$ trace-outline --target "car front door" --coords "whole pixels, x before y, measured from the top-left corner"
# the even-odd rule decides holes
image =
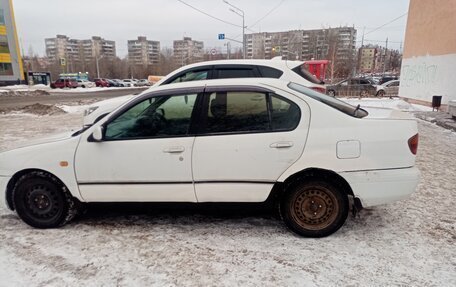
[[[103,141],[99,142],[92,141],[90,134],[82,137],[75,156],[75,165],[76,175],[82,198],[88,202],[111,201],[179,201],[196,202],[191,169],[192,151],[194,137],[189,134],[191,121],[197,100],[202,91],[188,90],[149,97],[143,96],[116,112],[103,123],[96,124],[92,129],[102,124],[104,131]]]
[[[281,174],[298,159],[302,152],[306,141],[310,113],[306,104],[301,100],[294,101],[282,95],[278,95],[264,90],[240,88],[213,88],[207,87],[203,102],[198,133],[194,143],[193,156],[193,174],[197,198],[199,202],[261,202],[267,198],[274,184]]]

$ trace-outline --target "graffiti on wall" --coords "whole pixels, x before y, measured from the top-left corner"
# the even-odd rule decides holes
[[[424,62],[419,64],[403,65],[401,73],[401,86],[408,87],[418,86],[425,87],[432,86],[436,84],[437,78],[437,73],[438,67],[434,64],[428,64]]]

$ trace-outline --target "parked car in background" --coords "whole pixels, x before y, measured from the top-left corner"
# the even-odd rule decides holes
[[[121,87],[121,85],[117,82],[111,79],[104,79],[108,82],[110,88],[111,87]]]
[[[400,78],[396,76],[383,76],[383,78],[382,76],[378,82],[379,85],[381,85],[387,82],[394,80],[398,80]]]
[[[116,82],[118,87],[126,87],[129,85],[125,83],[121,80],[119,79],[113,79],[114,82]]]
[[[136,82],[132,79],[124,79],[122,80],[125,84],[126,85],[128,86],[126,87],[132,87],[136,86]]]
[[[376,95],[377,89],[376,91],[376,86],[373,82],[368,79],[360,78],[351,78],[339,82],[335,84],[326,86],[327,92],[328,95],[333,97],[338,96],[362,96]]]
[[[254,78],[187,82],[153,87],[145,93],[135,97],[89,128],[44,141],[39,144],[8,151],[0,154],[0,197],[25,223],[37,228],[53,228],[61,226],[71,220],[84,202],[262,202],[269,200],[277,206],[287,227],[299,235],[311,237],[328,236],[342,227],[350,211],[392,202],[406,198],[415,191],[419,178],[419,172],[415,164],[418,142],[417,123],[413,116],[397,111],[381,109],[372,116],[365,110],[292,82],[275,79],[262,79]]]
[[[151,86],[151,83],[146,79],[141,79],[137,81],[136,85],[139,86]]]
[[[78,87],[85,88],[91,88],[96,86],[95,83],[87,80],[86,80],[81,79],[77,80]]]
[[[398,95],[400,82],[399,80],[391,80],[393,81],[386,82],[381,85],[377,85],[376,88],[377,90],[376,95],[377,97],[390,96],[396,96]]]
[[[50,87],[54,89],[57,88],[76,88],[78,87],[78,83],[74,80],[70,79],[59,79],[54,82],[50,84]]]
[[[109,83],[104,79],[99,78],[95,78],[94,81],[96,85],[96,87],[109,87]]]
[[[213,61],[201,62],[185,66],[172,72],[158,81],[154,86],[166,85],[172,83],[215,79],[234,78],[273,78],[296,82],[319,92],[326,93],[325,85],[306,70],[303,62],[299,61],[273,60],[219,60]],[[114,98],[95,103],[89,106],[84,113],[83,124],[90,125],[97,121],[113,110],[124,102],[130,99],[132,95]]]

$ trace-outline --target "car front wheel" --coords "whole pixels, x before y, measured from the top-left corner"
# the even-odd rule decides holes
[[[329,90],[328,93],[329,96],[334,97],[336,96],[336,92],[333,90]]]
[[[63,225],[72,219],[76,214],[76,204],[72,197],[64,185],[58,181],[55,177],[43,172],[32,172],[21,176],[16,183],[13,192],[13,201],[16,212],[23,221],[29,225],[36,228],[55,228]]]
[[[344,223],[348,215],[349,205],[347,196],[340,190],[328,182],[320,181],[313,181],[302,183],[291,186],[283,198],[280,207],[281,215],[287,227],[297,234],[307,237],[325,237],[337,231]]]

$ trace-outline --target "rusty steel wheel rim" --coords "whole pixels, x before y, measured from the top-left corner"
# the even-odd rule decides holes
[[[295,197],[293,198],[291,206],[291,216],[297,224],[306,229],[313,230],[320,230],[325,228],[334,222],[339,212],[339,206],[336,198],[333,193],[325,188],[317,187],[311,187],[311,188],[303,190],[297,193]]]

